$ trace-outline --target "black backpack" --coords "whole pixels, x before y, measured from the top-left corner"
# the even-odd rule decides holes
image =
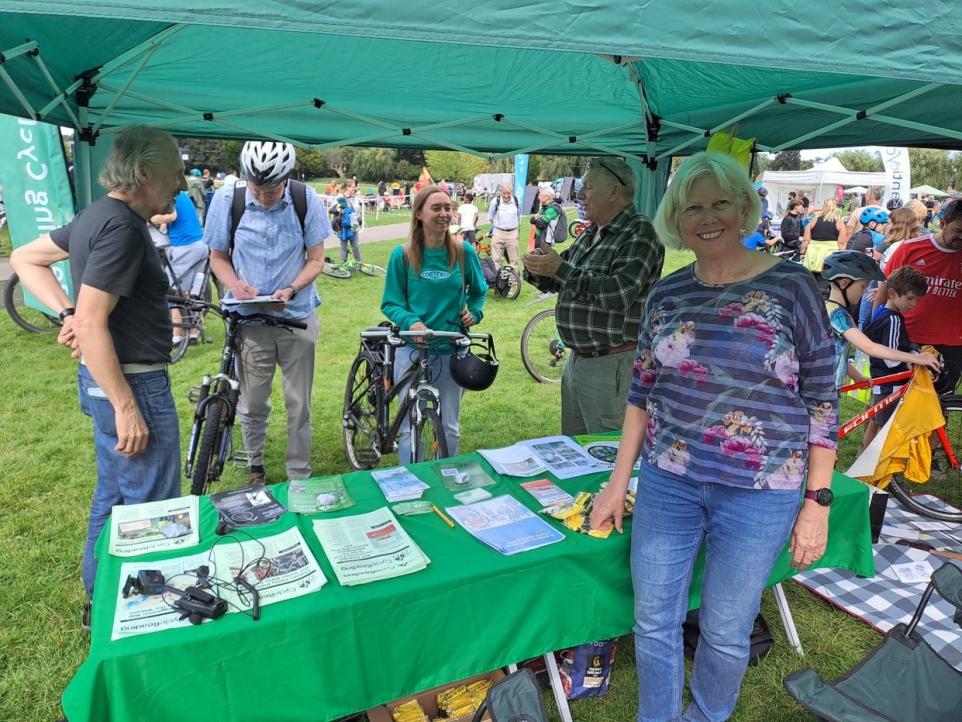
[[[236,232],[245,210],[246,200],[246,183],[238,182],[234,188],[230,217],[230,226],[228,255],[232,254]],[[305,230],[305,222],[307,211],[307,197],[306,184],[289,178],[288,182],[290,189],[292,202],[303,234]]]
[[[568,219],[560,203],[554,202],[551,204],[559,214],[553,233],[553,242],[556,244],[564,242],[568,239]]]

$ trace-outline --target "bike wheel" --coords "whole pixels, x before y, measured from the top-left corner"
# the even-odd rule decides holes
[[[180,361],[185,354],[189,345],[190,335],[190,328],[186,323],[174,324],[173,328],[180,331],[180,335],[176,337],[176,340],[172,340],[172,344],[170,354],[170,363],[174,364]]]
[[[498,275],[495,281],[495,289],[498,294],[507,300],[514,300],[520,295],[521,289],[521,280],[517,271],[513,268],[509,266],[502,266],[499,270]]]
[[[931,519],[947,522],[962,523],[962,470],[951,467],[944,455],[940,453],[941,445],[936,442],[933,447],[936,458],[941,466],[941,470],[933,470],[932,477],[924,483],[911,482],[900,475],[894,476],[888,488],[896,499],[909,510]],[[946,420],[946,430],[954,453],[959,454],[962,449],[962,397],[952,397],[951,401],[944,403],[943,409]]]
[[[227,403],[222,398],[213,398],[207,404],[204,414],[204,425],[198,450],[194,461],[193,472],[191,479],[191,494],[200,495],[206,494],[211,483],[219,479],[223,469],[223,461],[219,453],[224,431],[223,427],[228,415]]]
[[[7,312],[14,322],[23,330],[33,333],[41,333],[55,331],[61,326],[59,318],[51,316],[43,312],[26,306],[22,286],[16,273],[12,274],[6,283],[4,291],[4,304]]]
[[[416,463],[446,458],[449,454],[447,445],[439,415],[434,409],[427,408],[422,411],[421,420],[416,424],[412,441],[412,462]]]
[[[350,466],[358,470],[376,468],[381,457],[377,416],[381,378],[380,370],[365,355],[357,355],[350,370],[345,390],[342,422],[345,450]]]
[[[568,351],[558,333],[555,321],[555,309],[546,309],[533,316],[524,329],[521,339],[521,355],[524,366],[534,379],[541,383],[555,383],[560,381],[563,368],[567,358]]]
[[[342,279],[350,278],[352,275],[350,271],[342,267],[332,264],[325,263],[322,272],[326,275],[333,278]]]
[[[386,276],[386,269],[375,264],[363,263],[359,263],[357,267],[360,272],[368,276],[381,277]]]

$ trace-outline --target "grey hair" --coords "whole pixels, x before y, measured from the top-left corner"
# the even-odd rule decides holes
[[[99,176],[100,184],[109,191],[125,193],[134,193],[140,189],[150,171],[161,167],[170,162],[174,156],[179,158],[178,147],[173,137],[167,132],[147,126],[140,125],[126,128],[117,137],[105,161]]]
[[[633,201],[636,188],[636,180],[634,172],[625,160],[619,157],[592,158],[588,168],[588,172],[594,170],[596,180],[602,175],[610,185],[617,184],[622,188],[622,196],[630,201]]]
[[[680,214],[685,208],[692,185],[700,178],[712,178],[724,194],[729,194],[740,208],[740,230],[745,234],[758,224],[761,211],[761,204],[744,167],[731,156],[724,153],[703,151],[694,154],[685,160],[674,175],[658,208],[653,223],[656,232],[663,245],[670,249],[681,249],[686,248],[679,231]]]

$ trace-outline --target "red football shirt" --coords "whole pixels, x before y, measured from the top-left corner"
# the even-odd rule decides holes
[[[962,251],[951,251],[939,246],[931,235],[921,238],[904,241],[894,252],[884,269],[887,276],[904,265],[913,267],[924,275],[928,283],[928,290],[912,311],[904,315],[910,339],[915,344],[962,345]]]

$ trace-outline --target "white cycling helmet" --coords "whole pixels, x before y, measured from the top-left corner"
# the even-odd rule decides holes
[[[268,141],[264,142],[250,141],[243,146],[240,158],[242,175],[252,184],[258,186],[272,186],[277,185],[287,179],[293,170],[296,158],[295,149],[291,144]]]

